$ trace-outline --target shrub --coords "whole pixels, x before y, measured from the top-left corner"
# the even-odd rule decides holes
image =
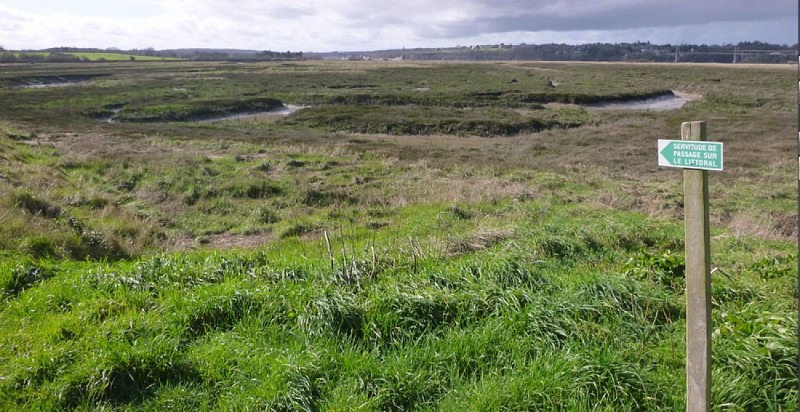
[[[628,276],[641,280],[646,280],[663,286],[678,292],[682,289],[685,278],[685,266],[683,256],[672,252],[668,250],[661,253],[651,253],[645,250],[641,250],[636,256],[631,258],[626,262],[624,273]]]
[[[33,263],[29,261],[25,261],[19,263],[6,273],[0,273],[0,290],[4,295],[13,297],[37,283],[53,276],[53,272],[49,269]]]
[[[25,192],[14,194],[14,202],[17,207],[19,207],[36,216],[40,216],[48,218],[55,218],[60,216],[64,211],[60,208],[34,196],[27,191]]]
[[[20,245],[20,250],[25,253],[37,258],[48,257],[53,257],[57,256],[57,247],[51,238],[43,235],[36,235],[38,236],[29,237],[23,240]]]
[[[259,223],[269,224],[278,222],[281,218],[269,208],[265,206],[260,206],[253,210],[253,215],[256,221]]]

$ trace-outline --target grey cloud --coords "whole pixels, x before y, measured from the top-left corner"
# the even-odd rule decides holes
[[[541,2],[514,0],[496,3],[485,0],[475,0],[476,4],[494,4],[494,16],[483,18],[477,17],[457,22],[429,26],[421,29],[425,35],[436,35],[444,37],[466,37],[492,33],[520,31],[555,31],[559,32],[589,30],[616,30],[699,25],[716,22],[768,21],[797,14],[797,3],[785,0],[762,0],[756,3],[751,0],[671,1],[638,0],[593,2],[589,8],[574,0],[564,1],[552,0]]]
[[[328,50],[371,49],[490,42],[529,42],[533,41],[578,42],[595,39],[682,41],[700,38],[715,42],[754,40],[793,42],[796,37],[797,4],[792,0],[385,0],[135,0],[156,7],[133,19],[122,9],[119,15],[102,19],[102,27],[86,30],[82,24],[98,20],[80,13],[24,11],[0,4],[0,38],[11,47],[50,47],[67,43],[116,45],[122,47],[228,47],[321,51]]]
[[[270,12],[270,17],[282,19],[296,19],[312,15],[314,14],[313,11],[306,8],[295,7],[285,6],[274,7]]]

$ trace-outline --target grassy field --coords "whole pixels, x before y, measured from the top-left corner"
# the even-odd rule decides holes
[[[67,53],[80,58],[86,58],[92,61],[130,61],[132,56],[136,61],[159,61],[168,60],[172,61],[177,60],[182,60],[184,59],[170,58],[165,58],[156,56],[134,55],[122,53],[104,52],[74,52],[72,53]]]
[[[725,171],[710,174],[713,265],[713,400],[717,411],[793,411],[797,406],[796,93],[794,66],[516,63],[282,62],[253,64],[125,62],[103,65],[8,65],[0,75],[0,124],[0,410],[83,410],[684,410],[685,321],[681,171],[657,167],[656,139],[679,139],[681,121],[706,120],[711,140],[725,142]],[[594,104],[661,95],[672,91],[699,96],[677,111],[639,112],[598,109]]]
[[[161,57],[111,52],[65,52],[60,54],[72,56],[82,59],[92,61],[126,62],[131,60],[132,56],[136,61],[173,61],[184,60],[186,59],[174,58],[165,58]],[[25,52],[23,53],[15,53],[18,54],[33,55],[47,57],[52,54],[49,52]]]

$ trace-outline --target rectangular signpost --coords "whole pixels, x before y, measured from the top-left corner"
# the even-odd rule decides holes
[[[687,412],[710,412],[711,384],[711,329],[710,236],[707,170],[723,171],[723,145],[719,142],[707,142],[706,123],[701,121],[683,123],[681,127],[681,140],[658,140],[658,157],[660,166],[684,168],[684,201],[685,229],[685,252],[687,315],[686,330],[687,348],[686,358]]]
[[[660,140],[658,142],[658,157],[660,166],[719,171],[723,170],[723,143],[718,142],[672,140]]]

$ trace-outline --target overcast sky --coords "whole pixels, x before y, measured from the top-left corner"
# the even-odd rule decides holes
[[[797,43],[798,2],[792,0],[282,0],[0,0],[0,45],[8,49],[35,49],[61,46],[132,49],[152,47],[158,49],[199,47],[291,51],[344,51],[505,43],[509,44],[623,42],[647,41],[660,44],[724,44],[755,40],[788,45]]]

